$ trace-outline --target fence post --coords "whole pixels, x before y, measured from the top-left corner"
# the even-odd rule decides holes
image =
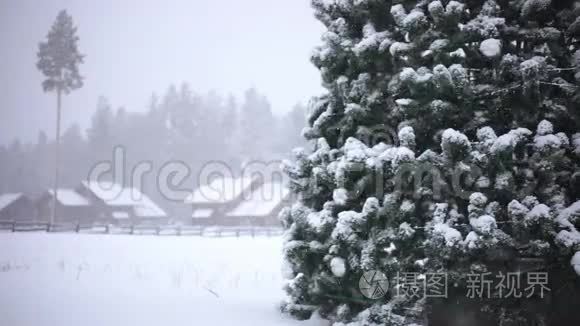
[[[176,234],[177,236],[181,236],[181,226],[177,226],[176,230]]]
[[[13,221],[12,224],[12,232],[16,232],[16,221]]]
[[[50,226],[51,226],[50,222],[47,222],[46,232],[49,233],[50,231]]]
[[[76,233],[79,233],[80,231],[80,223],[79,221],[76,225]]]

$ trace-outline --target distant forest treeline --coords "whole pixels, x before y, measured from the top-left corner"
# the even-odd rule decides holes
[[[192,173],[185,183],[191,187],[197,184],[196,178],[203,165],[211,161],[221,161],[226,163],[235,171],[247,161],[256,160],[270,161],[285,158],[293,147],[305,145],[300,133],[305,124],[305,108],[298,104],[287,113],[281,116],[274,115],[267,98],[254,89],[246,90],[243,99],[237,99],[232,96],[224,97],[212,92],[202,95],[194,93],[186,83],[178,87],[170,86],[162,98],[152,95],[146,112],[130,112],[122,108],[114,109],[105,97],[99,98],[89,128],[84,132],[77,124],[73,124],[62,133],[60,152],[60,187],[76,187],[80,181],[86,179],[91,168],[98,162],[112,160],[114,148],[120,146],[124,147],[126,167],[123,183],[129,186],[130,170],[140,162],[150,161],[154,169],[145,177],[142,191],[154,197],[171,215],[181,211],[178,204],[168,202],[155,187],[158,169],[168,162],[181,161],[189,167]],[[36,144],[24,144],[17,140],[7,147],[0,147],[0,192],[24,192],[34,196],[53,186],[55,142],[41,130]]]

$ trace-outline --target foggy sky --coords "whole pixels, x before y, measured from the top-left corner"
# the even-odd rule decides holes
[[[26,141],[35,141],[39,130],[43,129],[53,139],[56,99],[53,93],[44,93],[40,85],[43,77],[35,67],[38,43],[44,39],[59,10],[66,9],[72,15],[80,36],[79,48],[86,58],[80,69],[85,79],[85,86],[63,99],[63,122],[65,126],[74,121],[80,122],[83,130],[87,127],[100,94],[107,97],[115,109],[122,106],[131,111],[144,111],[152,92],[162,95],[171,83],[189,82],[194,91],[201,92],[216,90],[223,94],[232,91],[239,97],[248,87],[255,87],[270,99],[274,112],[285,112],[299,101],[304,102],[321,91],[319,73],[308,60],[313,46],[318,45],[323,26],[313,18],[309,0],[110,0],[96,1],[74,0],[0,0],[0,144],[7,144],[17,136]]]

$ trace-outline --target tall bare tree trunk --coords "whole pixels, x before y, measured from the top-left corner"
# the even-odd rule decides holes
[[[59,180],[59,163],[60,137],[61,112],[61,90],[59,87],[57,90],[57,106],[56,129],[56,135],[55,158],[55,169],[53,195],[52,215],[51,216],[50,224],[54,224],[57,216],[57,211]]]

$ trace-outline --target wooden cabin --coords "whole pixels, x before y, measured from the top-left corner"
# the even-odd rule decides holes
[[[77,192],[73,189],[59,188],[57,194],[57,199],[56,203],[57,207],[57,215],[54,222],[57,223],[76,223],[89,224],[94,222],[97,216],[97,211],[88,199]],[[39,221],[40,220],[47,221],[51,218],[54,201],[54,190],[49,188],[38,200],[36,206]]]
[[[28,197],[22,193],[7,193],[3,194],[0,194],[0,220],[25,221],[29,221],[34,220],[36,215],[34,205],[32,201]]]
[[[243,200],[235,207],[229,211],[219,220],[219,224],[228,225],[274,226],[280,226],[278,215],[282,208],[291,204],[290,195],[290,191],[285,185],[280,182],[267,182],[262,184],[259,188],[249,194],[249,196],[244,196]]]
[[[191,217],[193,225],[229,225],[230,219],[225,218],[226,213],[238,206],[242,202],[244,198],[250,195],[253,191],[259,187],[259,183],[257,179],[247,178],[214,178],[211,182],[198,188],[189,196],[185,199],[185,203],[191,206]]]
[[[118,225],[158,225],[167,224],[168,217],[164,210],[159,207],[156,203],[138,189],[129,187],[124,187],[116,183],[107,181],[84,181],[76,190],[86,196],[94,205],[98,209],[99,214],[97,221],[104,223],[108,223]]]

